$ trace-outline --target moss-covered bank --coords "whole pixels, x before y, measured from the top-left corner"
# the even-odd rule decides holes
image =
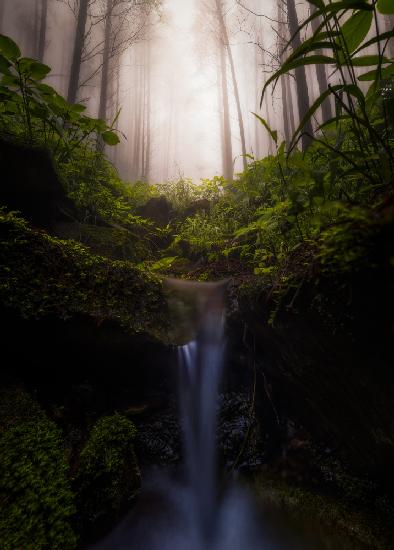
[[[134,266],[128,262],[117,261],[92,254],[89,250],[75,241],[59,239],[39,230],[32,229],[25,220],[14,213],[1,210],[0,215],[0,301],[2,305],[18,312],[21,317],[37,319],[52,315],[65,320],[77,315],[86,315],[99,324],[106,320],[113,320],[129,333],[144,333],[154,338],[164,338],[166,323],[166,305],[161,289],[161,282],[158,278]]]

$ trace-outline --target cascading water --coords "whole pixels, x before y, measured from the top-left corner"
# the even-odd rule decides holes
[[[179,367],[180,397],[185,455],[185,464],[193,514],[195,535],[207,544],[214,535],[217,504],[216,435],[217,397],[223,362],[224,344],[224,321],[223,288],[218,285],[213,294],[199,293],[199,304],[201,311],[201,323],[195,340],[179,348]]]
[[[226,284],[222,283],[194,283],[170,280],[167,284],[171,293],[169,299],[177,332],[176,337],[187,344],[178,346],[179,388],[179,399],[184,451],[184,474],[181,481],[166,473],[157,475],[153,474],[144,482],[145,488],[134,510],[106,539],[93,547],[97,550],[315,550],[352,548],[335,539],[333,546],[328,538],[325,544],[321,538],[317,545],[281,527],[283,523],[268,522],[261,512],[256,516],[258,508],[253,500],[245,491],[229,481],[219,488],[216,453],[217,401],[224,360],[224,302]]]
[[[189,342],[178,347],[179,389],[179,400],[184,452],[184,481],[180,482],[168,476],[153,476],[147,488],[155,495],[153,507],[149,499],[149,509],[128,518],[104,541],[95,546],[96,550],[208,550],[260,550],[262,542],[254,517],[254,508],[245,493],[233,487],[223,494],[219,494],[216,451],[217,409],[218,390],[222,374],[225,344],[224,337],[225,297],[226,283],[197,283],[172,280],[166,282],[170,292],[169,299],[179,337]],[[268,550],[272,548],[265,540],[263,549]]]

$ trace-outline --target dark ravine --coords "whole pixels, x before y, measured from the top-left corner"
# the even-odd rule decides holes
[[[219,461],[224,481],[239,475],[261,499],[261,505],[288,513],[290,523],[316,514],[316,524],[327,524],[328,533],[337,530],[352,541],[343,548],[390,548],[393,540],[389,522],[393,511],[394,477],[392,466],[394,460],[393,319],[393,285],[391,260],[392,224],[387,223],[369,246],[371,254],[362,265],[343,273],[311,272],[275,304],[271,287],[267,284],[260,289],[252,275],[248,277],[249,288],[244,289],[235,276],[231,292],[227,328],[228,345],[225,374],[219,398]],[[1,372],[1,387],[33,409],[49,434],[65,448],[67,473],[60,485],[69,483],[67,499],[73,497],[77,508],[67,516],[67,525],[78,533],[80,548],[107,534],[139,500],[139,475],[119,477],[111,470],[104,484],[82,480],[83,450],[90,444],[96,456],[101,456],[92,435],[96,429],[119,457],[119,472],[141,470],[143,487],[153,466],[176,471],[182,458],[176,391],[176,345],[184,338],[168,314],[159,277],[135,269],[131,263],[114,263],[106,257],[96,257],[94,247],[81,250],[71,240],[61,240],[53,234],[60,223],[77,232],[79,222],[70,223],[69,215],[77,214],[59,186],[54,171],[43,152],[37,152],[31,157],[48,168],[42,185],[55,186],[45,205],[38,201],[19,205],[31,225],[21,227],[20,218],[2,217],[3,260],[2,265],[2,353],[8,359]],[[19,421],[25,430],[25,417],[0,418],[2,437],[7,438]],[[11,205],[23,195],[23,170],[18,176]],[[104,418],[120,437],[113,441],[100,422]],[[61,290],[56,286],[71,270],[74,275]],[[100,491],[109,492],[116,486],[118,492],[106,501]],[[132,446],[121,446],[125,433],[132,441]],[[37,277],[32,279],[30,265],[37,266]],[[96,272],[89,263],[98,261],[99,267]]]
[[[272,328],[268,322],[269,310],[261,300],[261,307],[250,307],[242,296],[238,297],[239,309],[229,318],[228,331],[231,344],[228,350],[227,370],[220,400],[222,415],[219,422],[220,461],[225,471],[230,472],[234,466],[248,478],[265,501],[287,507],[291,516],[294,503],[309,510],[327,505],[331,511],[339,510],[345,501],[345,512],[332,512],[329,523],[341,525],[342,530],[353,529],[351,521],[353,511],[370,507],[380,517],[377,529],[389,537],[384,518],[390,514],[393,477],[390,465],[393,454],[391,423],[392,393],[391,363],[387,319],[380,307],[380,323],[371,323],[376,305],[389,291],[389,280],[375,287],[375,294],[365,295],[362,290],[364,283],[361,279],[359,291],[353,280],[353,300],[351,306],[343,307],[344,301],[336,286],[330,289],[323,280],[320,287],[305,285],[294,304],[295,311],[279,310]],[[144,476],[152,465],[176,467],[181,457],[175,388],[175,349],[143,336],[131,337],[119,324],[107,321],[99,326],[88,318],[23,320],[9,310],[3,310],[3,318],[7,320],[3,334],[7,350],[13,357],[12,367],[3,371],[3,384],[23,383],[62,429],[74,464],[78,465],[78,454],[95,420],[116,411],[133,421],[139,430],[134,447]],[[368,516],[354,527],[357,541],[371,536]],[[344,322],[352,316],[353,308],[366,308],[358,324]],[[333,332],[329,319],[344,320],[342,335]],[[319,304],[324,303],[319,310],[310,306],[315,295],[320,295]],[[110,514],[106,525],[110,528],[119,516]],[[380,400],[371,404],[372,386]],[[347,512],[350,516],[346,527],[340,518]],[[375,547],[379,549],[379,538],[375,533]],[[256,375],[256,393],[253,397],[254,375]]]

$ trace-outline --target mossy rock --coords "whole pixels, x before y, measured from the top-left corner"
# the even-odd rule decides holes
[[[55,224],[54,231],[57,236],[63,239],[71,239],[79,242],[83,245],[89,248],[91,253],[115,260],[128,260],[139,264],[152,255],[152,246],[151,241],[144,237],[141,230],[139,235],[137,230],[131,231],[120,226],[116,227],[103,226],[76,222],[72,223],[67,223],[64,222]]]
[[[47,419],[37,403],[26,393],[18,389],[4,390],[0,393],[0,547],[5,550],[12,550],[19,548],[35,550],[48,549],[70,550],[76,547],[76,537],[71,526],[72,517],[75,511],[72,492],[68,476],[68,466],[59,430],[53,422]]]
[[[24,319],[37,319],[53,316],[66,320],[79,315],[88,316],[99,325],[105,320],[116,321],[127,333],[148,335],[154,338],[165,340],[166,321],[166,305],[159,278],[142,269],[137,268],[128,262],[118,261],[92,254],[88,249],[75,241],[56,238],[46,233],[32,229],[27,222],[14,213],[7,212],[0,208],[0,304],[17,312]]]
[[[100,419],[96,422],[80,455],[78,472],[76,478],[76,486],[78,505],[78,516],[81,522],[81,530],[86,533],[100,521],[100,527],[117,519],[133,500],[140,487],[140,473],[134,451],[133,441],[136,435],[136,428],[132,422],[120,414],[115,414]]]

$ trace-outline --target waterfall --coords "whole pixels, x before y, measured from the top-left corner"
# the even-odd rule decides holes
[[[134,518],[133,513],[102,543],[95,546],[95,550],[195,550],[261,550],[264,539],[264,550],[270,550],[280,548],[271,543],[268,536],[261,537],[261,521],[256,520],[255,505],[246,492],[233,483],[227,483],[225,489],[219,492],[217,460],[217,402],[220,383],[223,371],[225,344],[225,299],[226,283],[198,283],[170,280],[166,282],[170,292],[169,301],[178,338],[182,340],[178,348],[179,390],[179,406],[183,437],[183,475],[180,480],[165,474],[153,477],[147,488],[154,496],[149,498],[147,507]]]
[[[181,414],[183,429],[185,464],[193,514],[195,532],[204,539],[209,540],[214,534],[218,496],[217,489],[216,443],[217,413],[217,398],[223,363],[224,343],[224,320],[223,287],[218,285],[213,294],[211,289],[210,300],[200,289],[199,302],[202,322],[195,340],[179,348],[179,383]]]

